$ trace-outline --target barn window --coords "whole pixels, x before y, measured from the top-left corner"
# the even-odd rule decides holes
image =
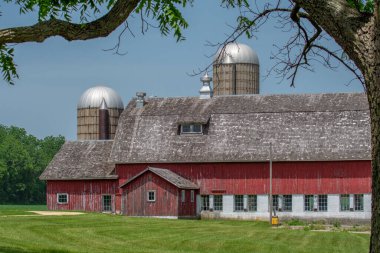
[[[181,134],[201,134],[202,132],[203,127],[202,124],[197,123],[194,123],[190,124],[181,124],[180,129],[181,127]]]
[[[60,204],[67,204],[68,202],[68,194],[66,193],[57,193],[57,203]]]
[[[326,195],[305,195],[304,202],[304,210],[307,211],[328,211],[328,196]],[[317,209],[314,209],[315,202],[316,203],[318,204]]]
[[[257,195],[248,195],[248,199],[247,203],[248,201],[247,205],[248,203],[248,211],[257,211]]]
[[[244,211],[244,196],[242,195],[235,195],[234,198],[234,211]]]
[[[357,211],[363,211],[364,209],[364,203],[363,194],[355,194],[354,197],[354,210]]]
[[[272,201],[273,209],[277,211],[279,210],[279,196],[277,195],[272,195]]]
[[[181,190],[181,202],[185,202],[185,198],[186,192],[185,190]]]
[[[354,194],[352,199],[349,194],[341,194],[340,197],[340,211],[363,211],[364,209],[364,205],[363,194]],[[352,202],[353,200],[353,204]]]
[[[191,190],[191,202],[194,202],[195,196],[194,190]]]
[[[318,211],[327,211],[328,209],[328,202],[327,195],[318,195]]]
[[[214,195],[214,210],[217,211],[222,211],[223,209],[223,196],[221,195]]]
[[[291,212],[292,210],[292,195],[283,195],[283,211]]]
[[[349,194],[341,194],[340,197],[340,210],[343,211],[349,211],[350,209],[350,198]]]
[[[147,201],[150,202],[155,202],[156,200],[156,192],[155,190],[151,190],[147,192]]]
[[[304,200],[304,210],[307,211],[313,211],[314,207],[314,195],[305,195]]]
[[[209,210],[209,195],[202,195],[201,198],[201,210],[205,210],[205,211]]]
[[[102,198],[102,211],[105,212],[110,212],[112,211],[111,200],[111,195],[103,195]]]

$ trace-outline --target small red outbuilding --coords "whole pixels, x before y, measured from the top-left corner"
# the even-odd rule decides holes
[[[179,218],[192,217],[196,217],[196,200],[195,196],[199,193],[199,187],[192,182],[167,169],[149,167],[130,179],[119,187],[122,188],[123,198],[122,202],[124,206],[123,211],[130,216],[154,216]]]

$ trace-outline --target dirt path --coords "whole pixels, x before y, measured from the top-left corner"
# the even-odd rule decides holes
[[[34,213],[39,215],[50,216],[66,216],[81,215],[85,213],[80,212],[70,212],[54,211],[30,211],[28,212]]]
[[[12,217],[19,217],[44,216],[68,216],[81,215],[86,213],[78,212],[72,212],[54,211],[25,211],[32,214],[9,215],[2,215],[0,216],[1,218]]]

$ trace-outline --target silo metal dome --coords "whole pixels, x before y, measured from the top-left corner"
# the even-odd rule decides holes
[[[252,48],[245,44],[239,43],[229,43],[223,48],[219,49],[214,60],[215,63],[220,64],[235,64],[242,63],[255,64],[259,65],[259,60],[258,56],[254,50],[252,50]]]
[[[96,86],[86,90],[79,99],[77,107],[78,109],[85,108],[99,108],[101,104],[103,99],[104,99],[106,103],[108,108],[112,108],[123,109],[124,107],[123,102],[120,96],[112,89],[108,87],[104,86]]]

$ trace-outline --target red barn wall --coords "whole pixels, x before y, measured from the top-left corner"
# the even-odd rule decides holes
[[[178,197],[179,191],[177,187],[151,172],[148,171],[125,186],[123,190],[126,191],[125,206],[126,215],[133,216],[178,216]],[[150,190],[156,190],[156,202],[147,202],[147,192]]]
[[[327,161],[325,162],[273,162],[273,194],[340,194],[371,193],[371,161]],[[119,176],[119,185],[128,179],[145,169],[149,166],[169,169],[183,177],[187,178],[196,183],[200,186],[200,194],[266,194],[269,190],[269,162],[264,163],[190,163],[172,164],[168,163],[154,164],[121,164],[116,166],[116,172]]]
[[[112,196],[112,209],[115,210],[115,194],[118,190],[118,180],[84,180],[76,181],[72,180],[70,181],[47,181],[47,206],[49,210],[78,210],[87,211],[102,212],[102,195],[106,194]],[[57,193],[68,193],[68,204],[57,204]]]

